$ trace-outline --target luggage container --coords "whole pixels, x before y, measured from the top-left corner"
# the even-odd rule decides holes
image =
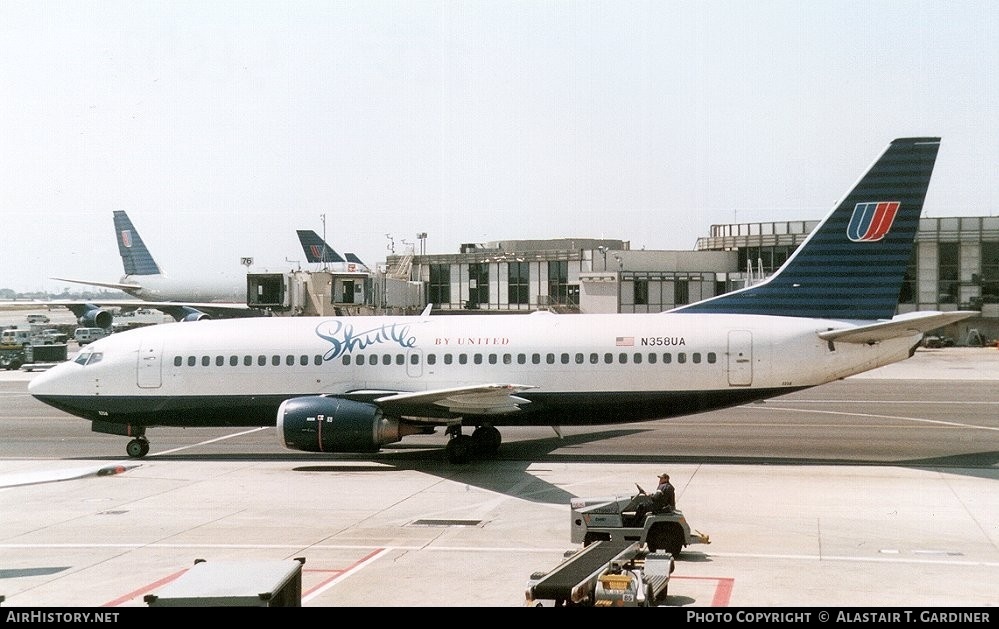
[[[290,560],[230,561],[209,562],[202,559],[195,560],[195,565],[179,578],[165,586],[159,593],[145,595],[144,600],[149,607],[301,607],[302,588],[301,573],[305,558],[297,558]]]

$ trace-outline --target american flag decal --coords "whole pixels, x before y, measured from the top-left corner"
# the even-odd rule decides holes
[[[130,230],[121,230],[120,235],[121,233],[121,238],[123,245],[127,248],[131,248],[132,244],[131,239],[131,234]]]
[[[616,337],[616,346],[634,346],[634,337]]]

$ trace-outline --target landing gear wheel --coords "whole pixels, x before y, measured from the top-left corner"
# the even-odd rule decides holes
[[[452,463],[458,464],[468,462],[471,458],[474,448],[473,437],[459,434],[453,437],[447,444],[445,450],[448,460]]]
[[[126,447],[126,451],[129,457],[136,458],[144,457],[149,451],[149,442],[144,438],[137,438],[130,440]]]
[[[484,425],[475,429],[472,435],[476,453],[487,455],[493,455],[498,451],[502,438],[500,432],[494,427],[490,425]]]

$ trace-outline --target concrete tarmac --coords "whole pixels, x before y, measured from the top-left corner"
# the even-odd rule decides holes
[[[793,607],[989,608],[999,604],[995,584],[999,582],[999,349],[919,350],[910,360],[838,383],[799,393],[799,397],[732,411],[743,418],[766,410],[753,430],[765,431],[771,441],[801,440],[799,447],[813,453],[836,441],[836,455],[771,458],[743,450],[742,459],[706,451],[703,457],[677,456],[670,435],[683,434],[683,422],[663,422],[635,454],[617,453],[617,441],[635,437],[620,429],[588,441],[570,439],[547,455],[523,459],[537,450],[507,429],[502,458],[453,467],[440,455],[441,436],[409,438],[386,455],[322,456],[279,450],[272,430],[154,429],[152,455],[137,462],[124,457],[124,440],[87,433],[86,423],[34,403],[19,384],[32,375],[0,372],[4,409],[0,414],[0,586],[4,607],[145,607],[144,596],[161,592],[200,559],[218,562],[303,558],[303,606],[522,607],[530,574],[555,567],[569,548],[568,498],[631,493],[636,482],[652,486],[659,472],[669,471],[690,526],[710,535],[711,544],[688,546],[678,559],[663,606],[692,608]],[[787,410],[802,418],[811,412],[872,423],[891,414],[892,383],[923,382],[898,397],[926,397],[853,443],[851,434],[811,425],[803,437],[782,420]],[[905,463],[872,463],[874,449],[890,462],[894,449],[931,449],[946,441],[948,457],[904,455]],[[710,446],[729,418],[710,429],[708,413],[687,425]],[[862,410],[840,393],[882,391],[884,403],[868,401]],[[43,449],[30,444],[21,428],[29,417]],[[879,431],[890,432],[892,439],[871,445]],[[862,460],[848,461],[850,450],[863,450]]]

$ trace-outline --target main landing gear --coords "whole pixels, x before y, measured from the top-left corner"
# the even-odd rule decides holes
[[[146,438],[142,436],[133,439],[129,441],[126,447],[126,451],[129,457],[134,458],[140,458],[148,454],[150,446]]]
[[[498,451],[502,438],[499,430],[490,425],[483,425],[476,428],[471,436],[462,434],[462,428],[460,424],[447,427],[447,432],[450,438],[445,448],[446,456],[451,463],[467,463],[475,455],[493,455]]]

